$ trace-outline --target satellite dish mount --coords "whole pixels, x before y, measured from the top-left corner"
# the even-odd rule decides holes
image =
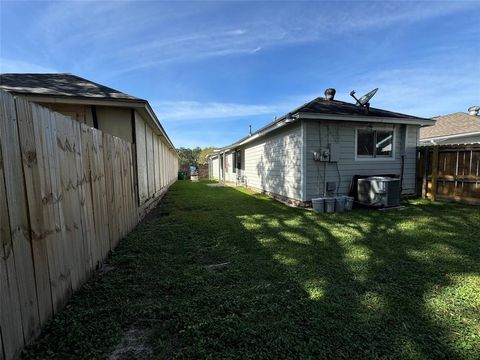
[[[375,95],[378,90],[378,88],[376,88],[371,91],[367,93],[364,95],[359,99],[355,96],[355,92],[354,90],[350,92],[350,96],[352,96],[356,101],[356,105],[364,108],[366,113],[370,112],[369,111],[370,104],[369,102],[371,98]]]

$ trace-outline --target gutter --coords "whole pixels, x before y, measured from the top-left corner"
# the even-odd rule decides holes
[[[298,113],[299,118],[305,119],[318,120],[346,121],[353,122],[363,122],[382,123],[401,124],[412,125],[429,126],[435,124],[436,120],[430,119],[416,118],[412,119],[404,118],[398,118],[370,117],[364,117],[344,115],[315,114],[307,113]]]
[[[418,141],[422,142],[432,142],[445,140],[462,137],[476,135],[480,135],[480,131],[477,131],[473,132],[464,133],[449,135],[433,137],[423,138]]]

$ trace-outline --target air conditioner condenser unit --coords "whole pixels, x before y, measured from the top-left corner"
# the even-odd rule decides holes
[[[358,202],[364,205],[380,207],[391,207],[400,205],[400,179],[396,178],[380,176],[373,176],[366,178],[358,179],[357,184]]]

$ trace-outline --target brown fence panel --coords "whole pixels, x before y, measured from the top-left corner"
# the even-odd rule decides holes
[[[9,360],[18,357],[23,347],[38,334],[43,324],[62,308],[72,293],[77,290],[96,266],[104,260],[108,253],[138,222],[138,211],[135,190],[132,144],[79,123],[69,118],[20,98],[15,99],[7,92],[0,92],[0,325],[0,358]]]
[[[420,194],[425,198],[445,200],[451,200],[474,204],[480,204],[480,145],[476,144],[466,144],[462,145],[448,145],[421,147],[418,149],[417,164],[417,184]]]

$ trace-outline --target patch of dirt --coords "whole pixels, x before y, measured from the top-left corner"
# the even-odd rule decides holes
[[[123,336],[120,342],[116,346],[108,358],[110,360],[144,359],[148,359],[153,355],[153,351],[151,347],[146,343],[148,338],[150,334],[147,330],[135,328],[131,328],[126,331]]]

